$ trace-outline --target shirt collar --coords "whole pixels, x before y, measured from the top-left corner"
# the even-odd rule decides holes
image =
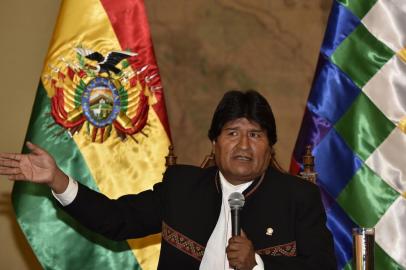
[[[232,184],[227,180],[225,178],[221,172],[219,172],[220,181],[222,189],[223,194],[230,194],[234,192],[238,192],[242,193],[245,189],[249,187],[253,181],[246,182],[238,185],[234,185]]]
[[[244,187],[242,192],[246,199],[254,193],[259,187],[262,183],[267,173],[267,171],[265,171],[261,176],[257,178],[252,181],[242,184],[243,185],[247,184],[248,187]],[[228,184],[232,186],[234,186],[228,182],[222,174],[218,168],[217,171],[214,177],[214,180],[217,191],[219,194],[222,193],[223,186]],[[273,170],[270,168],[268,168],[268,170]],[[221,183],[224,182],[225,184]]]

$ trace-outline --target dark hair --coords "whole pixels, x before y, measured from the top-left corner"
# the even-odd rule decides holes
[[[208,134],[208,136],[211,141],[215,141],[220,134],[223,127],[227,122],[240,118],[245,118],[260,125],[260,127],[267,131],[267,135],[270,146],[274,145],[277,140],[275,119],[273,113],[269,104],[265,98],[255,90],[241,91],[233,90],[226,92],[218,105],[215,111]]]

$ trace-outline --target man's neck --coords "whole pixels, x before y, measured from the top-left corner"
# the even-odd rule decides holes
[[[225,188],[229,190],[233,190],[237,189],[242,188],[242,190],[244,190],[254,181],[246,181],[239,183],[236,184],[236,183],[231,182],[227,179],[225,177],[221,172],[219,172],[220,180],[221,184],[224,190],[224,188]]]

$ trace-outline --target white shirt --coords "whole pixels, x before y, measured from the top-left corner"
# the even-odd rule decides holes
[[[222,187],[222,203],[219,218],[215,227],[207,243],[200,267],[201,270],[225,269],[229,270],[230,269],[227,257],[225,252],[228,242],[231,237],[231,215],[228,200],[229,195],[234,192],[238,192],[242,193],[253,181],[235,186],[228,182],[220,172],[220,180]],[[78,192],[78,183],[70,177],[68,186],[64,192],[59,195],[52,191],[53,196],[60,202],[62,206],[67,206],[75,199]],[[264,270],[264,265],[262,259],[257,253],[255,257],[257,265],[252,270]]]
[[[200,267],[200,270],[227,269],[227,270],[231,269],[226,254],[226,248],[232,232],[231,215],[228,199],[230,194],[234,192],[238,192],[242,193],[245,189],[249,187],[252,182],[253,181],[238,185],[233,185],[226,180],[220,171],[220,180],[222,188],[222,203],[219,217],[216,225],[207,243]],[[264,265],[262,259],[257,253],[255,257],[257,265],[252,269],[257,270],[264,270]]]

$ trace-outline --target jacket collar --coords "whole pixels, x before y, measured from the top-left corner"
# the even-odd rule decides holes
[[[247,198],[253,194],[256,191],[263,181],[267,170],[261,175],[262,176],[256,178],[251,184],[248,188],[246,188],[243,192],[244,197]],[[219,193],[223,192],[222,191],[220,180],[219,170],[217,167],[217,171],[215,175],[215,183],[218,194]]]

